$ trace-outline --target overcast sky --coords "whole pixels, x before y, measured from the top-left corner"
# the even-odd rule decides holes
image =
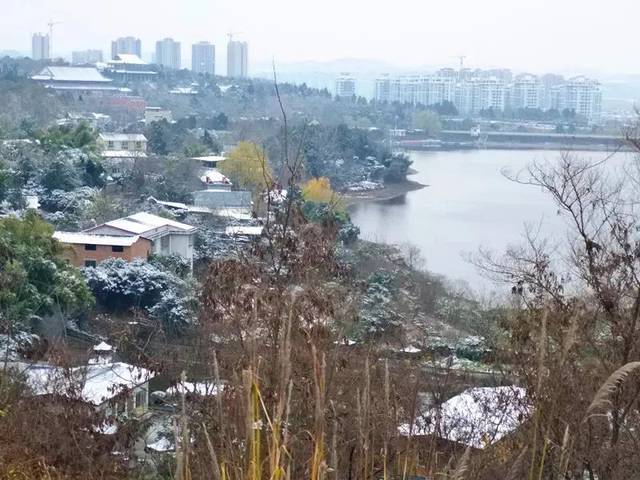
[[[208,40],[216,43],[219,62],[224,59],[225,34],[230,31],[243,32],[237,37],[249,41],[250,63],[263,63],[275,58],[277,63],[346,58],[375,59],[406,67],[425,65],[457,65],[454,56],[464,53],[467,57],[466,64],[472,67],[507,67],[521,71],[572,71],[614,73],[640,73],[637,51],[640,0],[331,0],[0,0],[0,50],[30,51],[30,35],[36,31],[46,31],[48,18],[63,22],[54,29],[54,53],[65,54],[75,49],[102,48],[107,54],[111,38],[132,35],[141,37],[143,52],[153,52],[155,41],[168,35],[182,42],[184,63],[190,56],[190,44],[196,41]]]

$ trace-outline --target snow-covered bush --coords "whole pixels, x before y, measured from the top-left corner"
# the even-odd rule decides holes
[[[393,293],[393,279],[389,274],[383,273],[373,273],[368,280],[367,290],[363,298],[360,314],[359,329],[359,336],[363,337],[372,336],[378,336],[386,333],[390,333],[397,329],[401,324],[400,320],[400,315],[392,310],[391,305]]]
[[[134,307],[146,310],[152,317],[162,322],[169,331],[178,331],[194,320],[194,311],[193,290],[189,284],[176,275],[160,265],[138,260],[128,262],[122,259],[109,259],[100,263],[95,267],[85,268],[84,273],[88,284],[100,305],[111,311],[123,311]]]

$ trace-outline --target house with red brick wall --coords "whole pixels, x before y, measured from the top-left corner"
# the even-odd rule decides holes
[[[67,246],[64,255],[73,265],[80,267],[91,267],[108,258],[120,258],[131,261],[137,258],[147,259],[152,249],[152,241],[137,235],[104,235],[82,232],[70,232],[56,231],[52,236],[61,243]]]

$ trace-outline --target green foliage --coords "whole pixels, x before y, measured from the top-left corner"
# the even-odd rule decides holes
[[[430,110],[421,110],[423,111],[416,112],[413,117],[413,127],[424,131],[429,137],[436,137],[440,134],[442,127],[439,116],[438,114]]]
[[[360,233],[360,229],[352,223],[347,211],[343,209],[336,209],[333,205],[326,203],[318,203],[309,201],[305,201],[302,205],[302,210],[303,214],[308,221],[319,223],[328,226],[335,226],[337,230],[338,239],[345,244],[349,244],[357,240]]]
[[[386,163],[386,169],[384,172],[384,180],[390,182],[399,182],[405,180],[412,162],[406,154],[394,154]]]
[[[393,310],[391,304],[394,293],[394,279],[388,272],[375,272],[368,278],[366,291],[363,297],[359,322],[357,326],[357,334],[362,338],[373,338],[389,334],[393,334],[401,325],[401,316]]]
[[[62,151],[50,162],[45,171],[40,184],[49,191],[58,190],[69,191],[79,187],[81,184],[81,179],[78,171],[72,161]]]
[[[53,230],[50,225],[41,220],[34,211],[28,211],[23,220],[15,218],[0,219],[0,316],[13,323],[24,323],[33,315],[41,316],[60,312],[64,315],[77,315],[86,311],[93,305],[93,298],[79,271],[61,258],[63,248],[52,236]]]
[[[81,149],[85,151],[97,151],[97,133],[86,122],[82,122],[74,128],[70,126],[58,126],[52,127],[46,131],[35,132],[35,136],[44,150],[49,153],[56,153],[67,148],[74,148]]]

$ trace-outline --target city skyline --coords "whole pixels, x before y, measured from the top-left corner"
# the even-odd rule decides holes
[[[634,20],[640,13],[640,6],[628,0],[613,0],[611,8],[602,10],[596,1],[568,0],[560,4],[545,0],[515,4],[508,19],[498,0],[488,0],[481,5],[476,2],[458,0],[449,4],[427,5],[411,0],[403,0],[383,12],[368,8],[366,22],[346,22],[365,13],[363,2],[340,3],[330,0],[318,14],[310,15],[290,0],[277,0],[275,7],[247,0],[214,4],[203,0],[191,0],[177,8],[162,8],[169,2],[142,0],[134,3],[114,0],[91,16],[80,16],[80,0],[59,0],[54,8],[43,0],[34,0],[27,5],[17,0],[6,0],[4,18],[14,18],[10,25],[0,25],[0,43],[3,49],[28,51],[28,37],[23,30],[26,24],[31,32],[44,31],[49,19],[62,22],[54,28],[55,53],[68,54],[79,47],[107,50],[110,41],[119,36],[133,34],[142,39],[144,54],[151,52],[156,41],[169,35],[188,46],[205,39],[217,45],[225,45],[227,32],[242,32],[237,38],[252,45],[252,64],[268,64],[275,58],[277,64],[315,60],[321,62],[342,58],[359,58],[385,60],[404,68],[437,65],[454,66],[457,55],[466,54],[469,66],[487,68],[508,64],[515,70],[535,72],[555,71],[591,74],[604,71],[622,73],[640,72],[640,67],[625,60],[632,55]],[[331,24],[335,34],[329,39],[321,33],[326,24]],[[147,24],[140,20],[154,10],[154,22]],[[287,23],[273,12],[287,10]],[[219,64],[227,63],[222,50]],[[257,26],[248,17],[261,18]],[[569,38],[565,35],[567,28],[574,32]],[[126,16],[119,15],[123,8],[128,12]],[[513,21],[519,17],[527,20],[522,22]],[[406,15],[406,11],[414,11],[416,15]]]

